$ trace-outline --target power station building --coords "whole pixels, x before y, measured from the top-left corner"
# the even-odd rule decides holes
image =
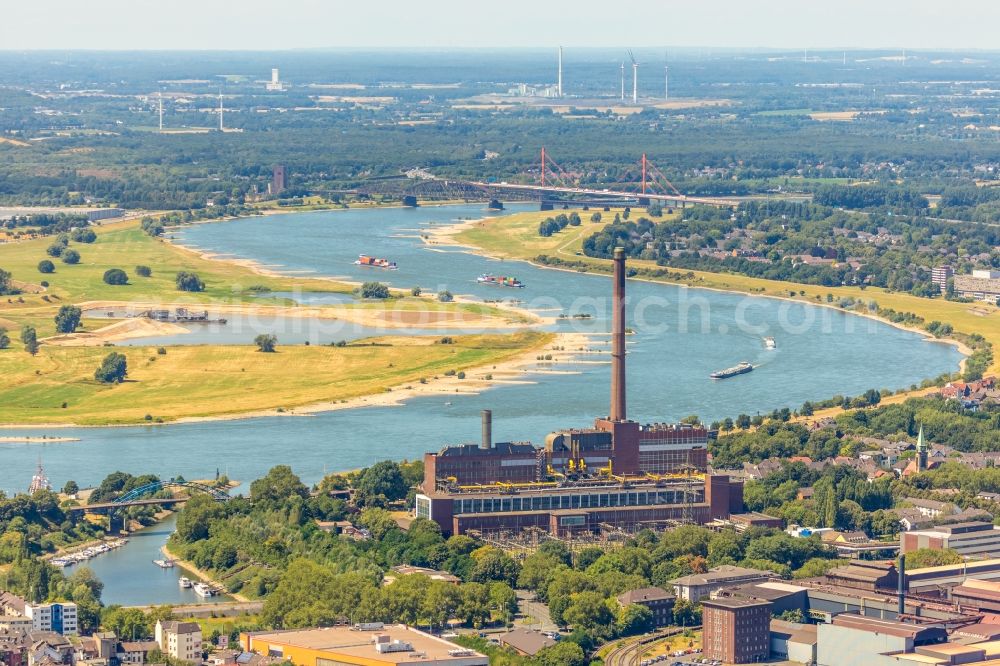
[[[609,417],[596,419],[593,428],[560,430],[547,435],[543,448],[527,442],[492,442],[492,412],[484,410],[481,443],[450,446],[424,456],[425,474],[420,494],[416,498],[416,516],[437,521],[445,534],[512,532],[535,528],[560,538],[582,533],[597,533],[605,529],[632,530],[661,527],[680,522],[705,523],[743,511],[742,484],[724,475],[706,475],[708,434],[704,428],[685,424],[641,424],[626,417],[625,329],[625,258],[622,249],[616,249],[614,259],[611,404]]]

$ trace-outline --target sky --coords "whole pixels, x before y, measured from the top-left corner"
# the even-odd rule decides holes
[[[604,0],[154,0],[2,0],[0,11],[0,49],[180,49],[277,50],[304,48],[416,47],[583,47],[710,47],[837,48],[1000,49],[996,35],[1000,20],[1000,3],[995,0],[630,0],[621,3]]]

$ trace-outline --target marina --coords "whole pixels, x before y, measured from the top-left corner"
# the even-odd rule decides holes
[[[128,606],[142,606],[158,604],[173,604],[190,605],[207,603],[211,601],[231,601],[232,597],[221,592],[210,597],[203,597],[194,591],[196,579],[180,565],[165,569],[152,565],[152,559],[164,559],[162,550],[176,526],[176,513],[156,524],[132,533],[125,545],[101,557],[94,558],[87,565],[105,584],[101,600],[106,604],[118,604]],[[186,577],[190,586],[186,586],[180,581]]]
[[[120,538],[106,541],[96,545],[87,547],[78,551],[56,557],[50,560],[50,564],[58,568],[66,568],[81,563],[86,562],[94,558],[122,547],[128,543],[128,538]]]

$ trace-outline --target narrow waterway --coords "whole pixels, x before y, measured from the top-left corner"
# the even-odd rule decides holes
[[[608,411],[609,369],[605,363],[580,363],[529,376],[528,382],[501,385],[479,395],[429,396],[408,401],[404,406],[335,411],[307,417],[279,417],[157,426],[0,430],[0,435],[55,435],[80,438],[77,443],[0,443],[5,472],[0,478],[0,489],[13,492],[25,490],[40,457],[56,487],[71,478],[83,486],[98,484],[112,470],[206,479],[218,470],[244,482],[260,477],[275,464],[289,464],[308,484],[318,481],[326,472],[362,467],[383,459],[414,459],[445,444],[477,440],[479,410],[494,409],[496,441],[541,441],[554,429],[585,426]],[[903,388],[957,368],[962,357],[953,346],[929,341],[917,334],[831,308],[780,300],[629,280],[628,324],[636,333],[629,336],[628,379],[629,416],[641,422],[674,421],[695,413],[708,422],[741,413],[754,414],[840,395],[857,395],[870,388]],[[522,262],[497,262],[456,248],[425,245],[419,237],[430,228],[486,214],[480,205],[431,208],[329,211],[251,218],[188,227],[179,232],[179,242],[211,251],[252,259],[278,270],[384,281],[403,288],[418,286],[434,292],[445,290],[481,298],[516,298],[541,315],[557,317],[552,329],[604,334],[609,329],[610,283],[606,276],[540,269]],[[313,340],[321,344],[346,337],[343,331],[313,330],[305,319],[295,333],[260,322],[217,339],[207,330],[159,341],[166,344],[204,343],[216,339],[251,341],[258,330],[278,330],[279,345]],[[481,273],[515,275],[527,285],[522,290],[476,284]],[[377,271],[352,264],[360,253],[389,258],[399,264],[398,271]],[[745,360],[757,366],[751,373],[720,381],[708,374]],[[765,350],[763,337],[775,337],[777,350]],[[606,346],[606,337],[593,337],[593,348]]]
[[[174,531],[176,523],[176,515],[170,515],[164,521],[131,534],[128,543],[120,548],[94,558],[83,565],[91,568],[104,584],[102,599],[106,605],[117,604],[125,606],[164,604],[193,604],[232,599],[228,597],[201,598],[190,588],[180,588],[179,580],[183,575],[193,579],[193,575],[178,567],[163,569],[152,562],[164,557],[160,550]]]

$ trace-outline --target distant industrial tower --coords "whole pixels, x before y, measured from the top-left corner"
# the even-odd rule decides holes
[[[625,65],[623,61],[620,66],[621,78],[621,96],[620,98],[623,103],[625,99]]]
[[[224,117],[223,96],[220,90],[219,97],[219,106],[218,110],[219,122],[219,131],[224,133]]]
[[[286,171],[284,165],[274,165],[272,173],[272,180],[270,189],[272,195],[277,196],[286,188]]]
[[[284,84],[280,81],[279,70],[278,68],[272,68],[271,73],[271,80],[266,85],[266,90],[271,91],[284,91]]]
[[[665,54],[665,63],[664,67],[665,77],[665,100],[669,102],[669,64]]]
[[[163,108],[162,91],[158,93],[159,117],[159,131],[162,132],[163,130]]]
[[[557,97],[562,98],[563,96],[563,46],[558,46],[558,68],[557,91]]]

